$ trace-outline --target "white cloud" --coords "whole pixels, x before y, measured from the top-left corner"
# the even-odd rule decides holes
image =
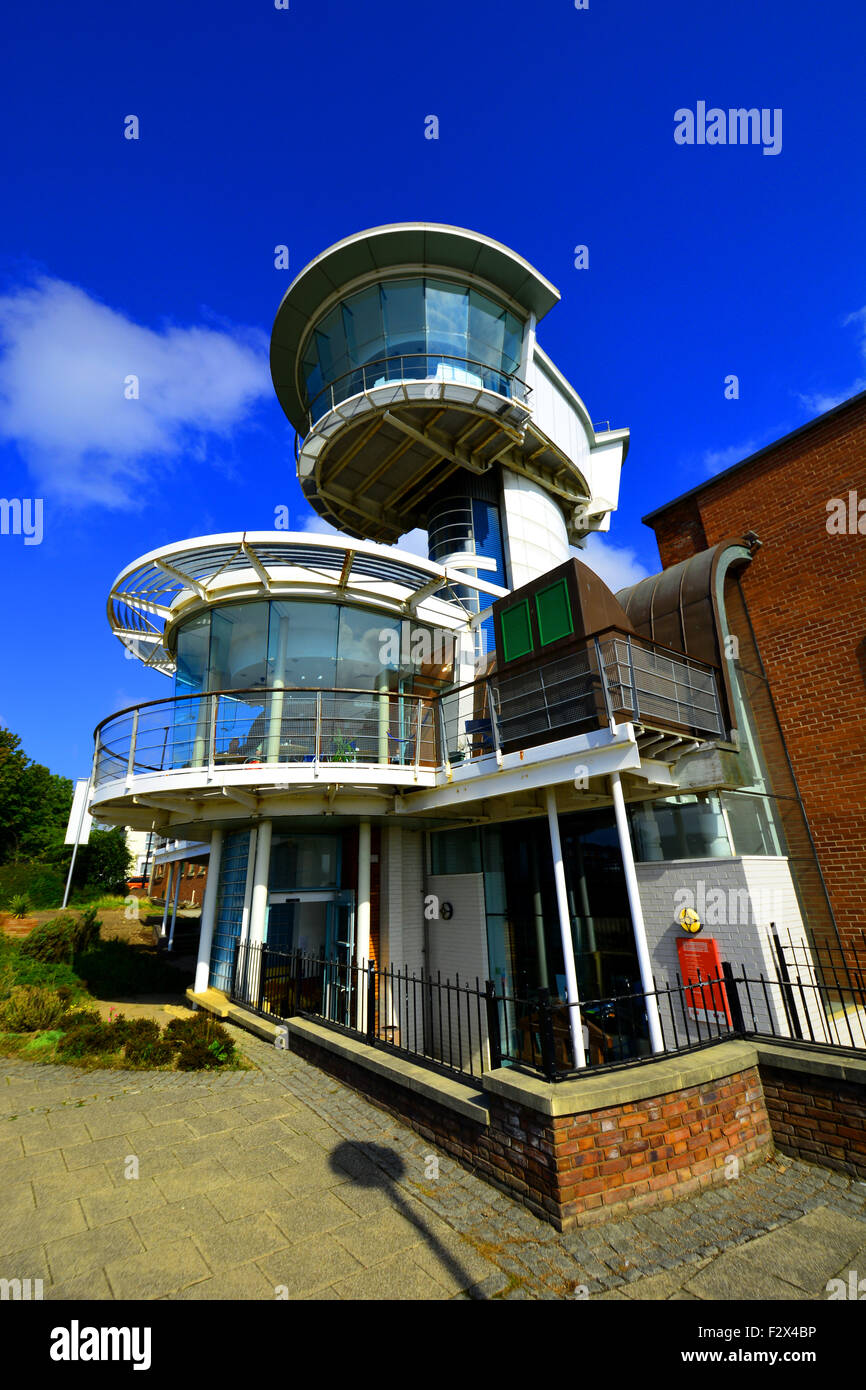
[[[152,462],[189,454],[205,457],[209,435],[225,436],[247,416],[254,403],[270,394],[265,334],[258,330],[166,326],[158,331],[140,325],[69,283],[43,276],[32,285],[17,289],[0,298],[0,437],[15,443],[40,486],[67,503],[123,506],[133,500]],[[132,375],[139,379],[139,399],[125,399],[125,380]]]
[[[614,546],[597,533],[590,533],[585,549],[576,549],[572,552],[598,575],[614,594],[646,577],[651,573],[638,559],[635,551],[631,548]]]
[[[797,393],[801,405],[815,415],[822,414],[866,389],[866,376],[859,376],[849,386],[838,392]],[[858,325],[860,332],[859,350],[862,357],[866,360],[866,305],[864,307],[846,316],[842,322],[844,327],[854,324]]]
[[[753,438],[742,443],[715,450],[705,450],[701,456],[701,466],[707,475],[714,475],[744,460],[757,450],[760,446]]]

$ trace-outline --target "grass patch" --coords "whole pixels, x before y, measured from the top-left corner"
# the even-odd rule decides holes
[[[156,1022],[145,1018],[127,1019],[122,1013],[105,1020],[94,1005],[96,999],[117,999],[144,994],[182,994],[187,977],[159,957],[156,951],[115,940],[93,940],[68,960],[42,959],[67,950],[72,938],[64,921],[48,923],[35,948],[27,948],[35,932],[26,941],[0,940],[0,1056],[23,1056],[32,1061],[57,1062],[86,1068],[184,1070],[248,1069],[249,1065],[237,1052],[233,1039],[215,1017],[202,1011],[187,1019],[172,1019],[162,1031]]]

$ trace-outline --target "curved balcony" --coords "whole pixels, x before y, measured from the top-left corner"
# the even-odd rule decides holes
[[[518,376],[479,360],[446,354],[413,352],[409,354],[386,356],[349,370],[322,388],[310,401],[306,419],[306,433],[313,429],[319,420],[352,397],[366,395],[380,388],[392,388],[403,383],[420,382],[433,389],[422,394],[421,399],[437,400],[439,396],[438,386],[469,388],[455,398],[469,402],[473,392],[487,391],[527,406],[532,389]],[[405,399],[418,399],[417,392]],[[301,448],[296,438],[296,453]]]
[[[382,780],[390,782],[411,780],[421,768],[435,767],[436,743],[434,699],[424,696],[362,690],[261,687],[181,696],[131,707],[107,718],[97,728],[93,784],[97,796],[113,784],[175,772],[202,773],[191,781],[217,781],[222,771],[243,769],[264,780],[279,766],[292,765],[311,778],[324,766],[347,772],[368,768],[388,769]]]
[[[325,519],[352,534],[364,534],[388,544],[415,526],[425,525],[430,496],[440,481],[458,468],[477,474],[486,472],[506,450],[522,448],[531,416],[531,388],[514,373],[476,359],[437,352],[416,352],[382,357],[352,369],[325,385],[312,399],[294,441],[298,476],[305,497]]]

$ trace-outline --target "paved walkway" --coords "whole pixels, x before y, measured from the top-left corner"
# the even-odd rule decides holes
[[[222,1075],[85,1071],[6,1060],[0,1070],[0,1278],[43,1278],[47,1298],[321,1299],[566,1298],[641,1299],[826,1299],[826,1281],[855,1269],[866,1277],[866,1186],[797,1161],[778,1160],[711,1192],[624,1221],[561,1234],[453,1162],[403,1125],[305,1061],[232,1028],[232,1034],[260,1070]]]

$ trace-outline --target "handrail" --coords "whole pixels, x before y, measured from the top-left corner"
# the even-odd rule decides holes
[[[403,363],[456,363],[463,367],[476,368],[499,377],[508,383],[510,388],[515,383],[522,389],[509,398],[525,401],[533,390],[517,375],[491,363],[447,353],[425,351],[396,354],[363,363],[343,373],[320,389],[308,403],[307,412],[307,432],[328,411],[317,412],[317,404],[323,396],[330,395],[331,409],[356,395],[364,394],[372,388],[367,385],[367,372],[378,368],[377,374],[381,375],[381,369],[397,362],[401,368],[400,374],[386,381],[374,383],[374,386],[385,386],[411,380],[424,381],[431,378],[406,376],[403,371]],[[335,390],[342,383],[360,374],[362,384],[360,389],[336,399]]]

